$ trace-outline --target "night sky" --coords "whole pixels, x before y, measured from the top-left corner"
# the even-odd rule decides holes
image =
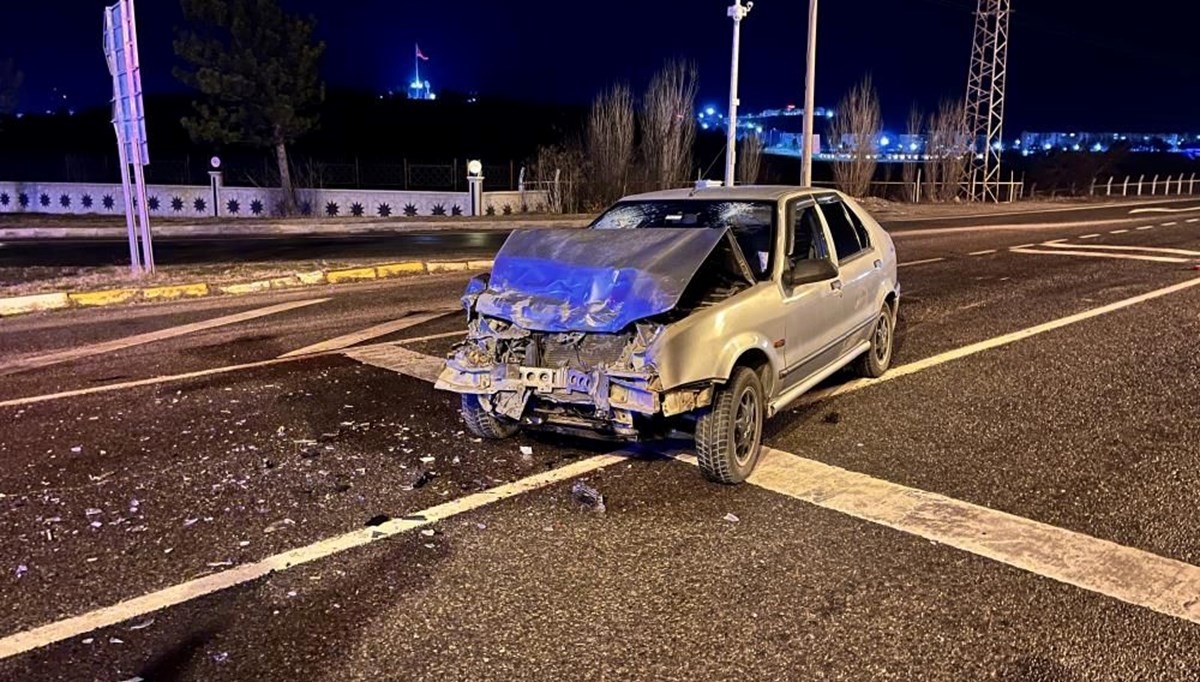
[[[646,0],[637,3],[531,0],[516,2],[496,0],[353,0],[349,1],[283,0],[285,7],[318,17],[318,33],[328,44],[324,71],[328,84],[380,91],[402,86],[411,76],[415,41],[430,59],[421,69],[438,90],[473,91],[548,102],[585,103],[598,89],[620,79],[642,89],[654,68],[671,55],[693,58],[700,66],[702,103],[722,104],[727,96],[731,21],[724,15],[728,0]],[[1057,129],[1200,130],[1200,9],[1194,0],[1144,0],[1120,3],[1102,0],[1014,0],[1009,83],[1008,130]],[[817,105],[834,105],[846,88],[869,71],[878,85],[888,127],[899,128],[913,102],[929,111],[941,98],[963,95],[973,26],[973,0],[825,0],[821,5]],[[45,0],[38,2],[7,2],[0,31],[0,58],[14,57],[25,74],[24,109],[46,109],[58,88],[76,110],[106,102],[110,85],[101,48],[102,0]],[[759,0],[743,26],[742,102],[750,111],[802,101],[806,3],[801,0]],[[178,92],[182,87],[172,79],[172,28],[182,20],[175,0],[137,0],[144,78],[148,92]]]

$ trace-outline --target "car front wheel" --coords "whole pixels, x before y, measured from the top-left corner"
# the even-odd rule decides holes
[[[698,418],[696,430],[696,448],[699,467],[703,475],[711,481],[727,484],[737,484],[745,480],[753,470],[760,455],[762,430],[766,407],[763,388],[758,374],[748,367],[737,367],[728,384],[717,392],[711,407]]]
[[[463,394],[461,402],[461,413],[469,431],[478,437],[496,440],[510,437],[516,434],[519,429],[519,422],[494,415],[484,407],[477,395]]]

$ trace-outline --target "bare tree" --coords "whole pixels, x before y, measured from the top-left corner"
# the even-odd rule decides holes
[[[736,170],[737,174],[737,183],[742,184],[755,184],[758,180],[760,173],[764,144],[757,134],[749,134],[738,144],[738,158]]]
[[[936,201],[951,201],[957,197],[967,174],[972,146],[966,119],[964,102],[960,101],[943,101],[936,112],[930,117],[926,149],[925,174],[925,195]]]
[[[916,201],[916,193],[914,189],[917,182],[919,164],[918,160],[905,160],[902,166],[901,177],[905,185],[905,192],[909,193],[910,199]],[[906,134],[910,141],[916,140],[921,133],[924,116],[914,104],[907,117]],[[904,153],[906,157],[914,150],[905,148]]]
[[[697,89],[697,69],[694,63],[680,59],[667,62],[652,78],[642,103],[641,114],[642,140],[641,155],[649,188],[665,189],[683,185],[691,175],[692,149],[696,134],[696,124],[693,112]]]
[[[580,194],[584,168],[582,143],[576,138],[562,145],[542,146],[538,148],[536,157],[529,165],[531,181],[526,184],[547,191],[548,209],[553,212],[562,213],[576,213],[584,209],[584,203]]]
[[[870,76],[866,76],[860,83],[851,89],[841,101],[831,127],[831,135],[835,143],[849,147],[833,164],[834,179],[839,189],[848,194],[861,197],[867,194],[877,166],[876,145],[882,126],[882,119],[878,97],[872,83]]]
[[[586,153],[589,164],[589,202],[603,206],[611,203],[626,193],[634,152],[635,115],[633,98],[629,86],[621,84],[598,96],[593,103],[588,121],[586,139]]]

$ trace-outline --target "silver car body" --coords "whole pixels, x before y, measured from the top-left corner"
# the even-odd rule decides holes
[[[751,279],[708,295],[703,303],[683,312],[650,308],[653,314],[616,329],[582,326],[530,329],[513,322],[517,315],[482,314],[477,308],[483,300],[497,295],[494,286],[475,281],[463,300],[469,316],[468,337],[453,350],[436,384],[439,389],[478,396],[493,414],[536,427],[564,432],[634,438],[640,434],[634,418],[672,417],[705,408],[739,363],[758,369],[767,398],[767,413],[773,414],[868,350],[881,307],[891,305],[894,320],[900,294],[895,247],[887,232],[854,200],[834,191],[778,186],[752,186],[666,191],[627,197],[616,205],[663,201],[772,202],[775,212],[773,253],[746,254],[731,237],[732,249],[723,248],[725,273],[733,281],[743,272]],[[823,209],[817,211],[830,261],[836,264],[836,276],[791,286],[785,284],[795,217],[812,205],[835,207],[840,203],[852,212],[870,245],[853,255],[838,254]],[[653,282],[677,285],[685,274],[689,280],[699,277],[696,267],[679,273],[666,271],[661,263],[649,262],[642,275],[667,272]],[[557,303],[564,320],[580,307],[564,297],[539,301],[544,309]],[[599,313],[618,306],[610,290],[605,300],[591,302]],[[756,258],[771,266],[754,277],[746,263]],[[589,280],[581,295],[603,299],[595,293],[596,282]],[[638,286],[631,288],[660,296],[666,287]],[[674,260],[688,262],[686,253]]]

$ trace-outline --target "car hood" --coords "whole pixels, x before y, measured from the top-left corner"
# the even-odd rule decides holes
[[[659,228],[651,229],[515,229],[496,256],[488,284],[475,301],[476,312],[504,319],[529,330],[548,332],[617,332],[636,320],[660,314],[675,307],[690,281],[724,238],[733,241],[727,229],[691,228]],[[749,272],[735,245],[731,244],[742,272]]]

